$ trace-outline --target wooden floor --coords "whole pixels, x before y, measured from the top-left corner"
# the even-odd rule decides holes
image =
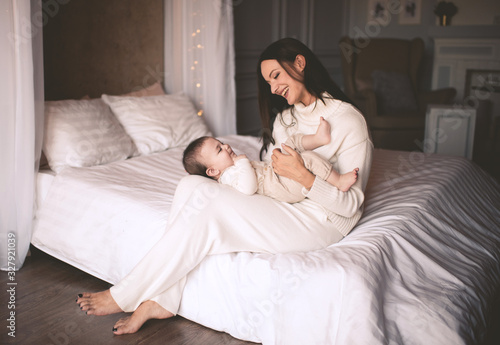
[[[0,330],[0,344],[45,345],[90,344],[94,345],[107,344],[141,344],[148,345],[163,344],[176,345],[180,344],[193,345],[255,345],[255,343],[240,341],[225,333],[217,332],[194,323],[179,316],[165,320],[149,320],[138,333],[130,335],[114,336],[112,330],[114,323],[126,313],[106,316],[88,316],[80,310],[75,301],[77,294],[84,291],[100,291],[108,288],[109,284],[45,254],[36,249],[32,249],[32,254],[27,258],[23,268],[16,272],[15,317],[15,339],[8,336],[9,329],[5,327],[10,311],[8,307],[9,295],[7,291],[9,281],[7,272],[0,272],[0,317],[2,326]],[[500,304],[497,301],[487,341],[481,345],[500,345]],[[496,300],[500,302],[500,297]]]
[[[255,343],[240,341],[227,334],[211,330],[178,316],[167,320],[149,320],[138,333],[130,335],[114,336],[112,330],[114,323],[126,313],[104,316],[88,316],[80,310],[75,301],[78,293],[86,291],[99,291],[107,289],[110,285],[75,268],[51,257],[33,247],[22,269],[16,272],[15,301],[15,339],[8,335],[9,330],[4,326],[9,324],[7,320],[10,316],[8,307],[9,295],[7,288],[9,289],[7,272],[0,272],[1,293],[0,310],[1,327],[0,332],[0,344],[45,345],[89,344],[93,345],[108,344],[145,344],[149,345],[162,344],[175,345],[179,344],[200,345],[255,345]]]

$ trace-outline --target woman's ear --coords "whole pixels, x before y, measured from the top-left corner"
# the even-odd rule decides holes
[[[306,60],[304,56],[300,54],[299,53],[296,57],[294,62],[294,66],[298,71],[303,72],[305,68],[306,64]]]

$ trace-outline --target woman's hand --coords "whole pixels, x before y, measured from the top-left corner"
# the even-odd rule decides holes
[[[298,182],[306,188],[310,189],[314,183],[315,175],[305,168],[302,157],[292,148],[286,145],[282,144],[283,149],[289,154],[284,153],[279,149],[274,149],[271,156],[273,169],[275,173],[281,176],[289,178]]]

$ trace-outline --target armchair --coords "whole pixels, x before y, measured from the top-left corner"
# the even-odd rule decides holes
[[[345,92],[362,112],[367,120],[375,147],[388,149],[405,150],[414,150],[419,148],[416,142],[424,140],[425,122],[425,115],[428,104],[450,104],[457,93],[454,88],[449,88],[432,91],[419,91],[419,85],[422,74],[420,70],[424,54],[424,44],[422,39],[416,38],[412,40],[392,39],[385,38],[365,40],[359,42],[348,37],[342,37],[339,43]]]

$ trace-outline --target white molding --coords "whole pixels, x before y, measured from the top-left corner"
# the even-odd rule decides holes
[[[432,82],[432,88],[435,89],[439,87],[454,87],[457,91],[456,101],[461,102],[464,95],[466,69],[477,69],[480,67],[487,69],[500,69],[500,39],[468,39],[452,38],[440,39],[438,38],[434,40],[434,58]],[[443,80],[444,74],[440,74],[445,68],[449,69],[449,73],[447,85],[443,85]]]

